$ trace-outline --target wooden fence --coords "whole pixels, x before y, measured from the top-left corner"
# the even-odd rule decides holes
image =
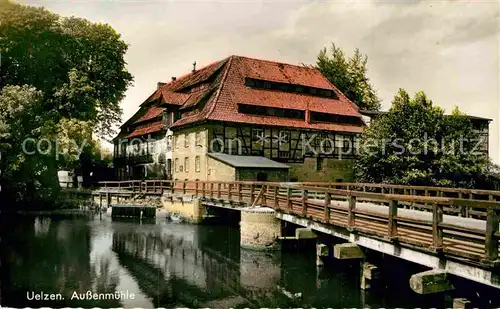
[[[336,183],[283,183],[259,182],[180,181],[151,180],[145,181],[104,182],[99,184],[107,190],[119,189],[148,194],[194,195],[209,203],[225,203],[231,207],[266,206],[277,210],[331,225],[338,226],[367,235],[406,245],[419,247],[424,250],[468,259],[486,266],[498,265],[499,257],[499,240],[500,192],[494,191],[425,187],[411,187],[392,185]]]

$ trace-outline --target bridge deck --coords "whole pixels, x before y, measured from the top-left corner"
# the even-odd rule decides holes
[[[499,264],[499,244],[500,192],[494,191],[423,187],[413,187],[373,184],[317,183],[301,184],[258,182],[178,181],[152,181],[144,182],[105,183],[106,188],[113,187],[130,189],[134,192],[153,192],[168,193],[173,199],[185,196],[195,196],[214,205],[229,207],[246,207],[258,205],[270,207],[282,213],[289,213],[299,217],[338,227],[370,237],[382,238],[387,242],[401,246],[419,247],[420,250],[434,254],[441,253],[445,257],[462,259],[489,269],[495,269]]]

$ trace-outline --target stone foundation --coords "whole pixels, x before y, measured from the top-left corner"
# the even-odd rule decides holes
[[[275,212],[273,209],[265,207],[256,207],[252,208],[241,209],[240,233],[241,237],[240,243],[243,248],[258,250],[274,250],[279,249],[278,237],[281,237],[281,223],[275,216]]]
[[[184,221],[192,223],[200,223],[204,216],[204,207],[199,199],[186,196],[174,196],[173,199],[171,195],[164,194],[161,199],[162,203],[164,209],[173,214],[179,215],[183,217]]]

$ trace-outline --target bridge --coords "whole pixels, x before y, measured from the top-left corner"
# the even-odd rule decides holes
[[[226,182],[210,181],[171,181],[157,180],[150,181],[102,182],[99,194],[114,195],[161,195],[166,204],[179,204],[180,209],[195,201],[203,209],[215,207],[241,211],[242,246],[248,238],[250,242],[257,237],[266,238],[262,223],[256,217],[271,216],[278,221],[285,221],[304,227],[318,234],[330,235],[359,247],[398,257],[430,268],[485,284],[500,289],[499,228],[500,202],[500,191],[379,184],[339,183],[319,183]],[[275,236],[281,230],[272,226],[270,236]],[[254,235],[256,226],[261,234]],[[205,212],[199,211],[200,217]]]

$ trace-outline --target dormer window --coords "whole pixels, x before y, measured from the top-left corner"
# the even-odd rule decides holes
[[[261,80],[247,77],[245,80],[245,86],[257,89],[262,89],[275,91],[297,93],[301,93],[320,97],[337,98],[332,90],[328,89],[324,89],[313,87],[288,83],[289,82],[278,82],[265,80]]]

